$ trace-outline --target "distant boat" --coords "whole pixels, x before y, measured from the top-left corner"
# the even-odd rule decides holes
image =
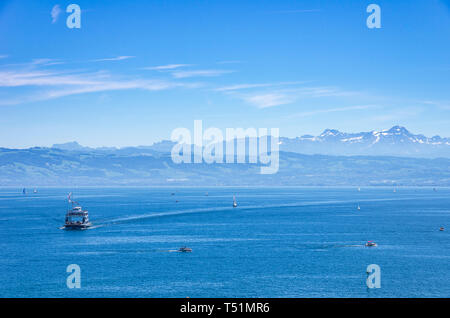
[[[235,196],[233,196],[233,208],[236,208],[237,206],[237,202]]]
[[[35,190],[34,188],[33,193],[37,193],[38,192],[36,188]]]
[[[438,230],[443,231],[445,230],[444,227],[439,227],[441,228]]]
[[[192,252],[192,249],[187,247],[182,247],[177,251],[182,252]]]
[[[25,194],[26,194],[26,190],[27,189],[23,188],[22,193]]]
[[[358,192],[362,191],[361,190],[360,186],[359,188],[358,186]]]
[[[377,245],[378,244],[372,241],[368,241],[365,245],[367,247],[376,247]]]
[[[358,203],[357,210],[360,210],[361,209],[359,204]]]

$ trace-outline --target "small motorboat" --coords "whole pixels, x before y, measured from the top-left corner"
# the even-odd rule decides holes
[[[367,247],[376,247],[377,245],[378,244],[372,241],[368,241],[365,245]]]
[[[182,252],[192,252],[192,249],[187,247],[182,247],[177,251]]]
[[[235,196],[233,196],[233,208],[236,208],[237,206],[237,202]]]
[[[444,231],[445,230],[444,227],[440,227],[439,229],[440,231]]]

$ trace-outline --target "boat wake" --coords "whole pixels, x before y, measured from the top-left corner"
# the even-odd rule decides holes
[[[138,215],[134,215],[103,221],[105,222],[98,223],[94,221],[92,225],[87,229],[94,229],[112,225],[138,221],[146,219],[155,218],[166,217],[190,214],[205,213],[228,211],[235,211],[235,208],[228,206],[222,206],[224,207],[190,209],[174,211],[147,213]],[[240,206],[239,211],[245,210],[244,211],[264,209],[288,207],[297,207],[310,206],[325,205],[348,204],[353,204],[356,202],[372,202],[389,201],[408,200],[408,198],[382,198],[380,199],[370,199],[348,200],[336,200],[320,201],[298,202],[282,204],[258,205]]]
[[[149,213],[138,215],[134,215],[110,220],[100,224],[96,224],[90,227],[91,229],[118,224],[136,221],[145,219],[154,218],[165,217],[177,215],[181,215],[199,213],[215,212],[220,211],[233,210],[229,207],[218,207],[216,208],[207,208],[191,209],[175,211],[167,212],[161,212]]]

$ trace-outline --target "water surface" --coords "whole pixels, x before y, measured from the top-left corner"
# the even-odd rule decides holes
[[[450,200],[448,188],[399,188],[395,194],[391,188],[362,188],[359,193],[356,188],[93,188],[67,189],[45,188],[23,195],[21,189],[3,188],[0,192],[0,267],[1,297],[381,297],[450,297]],[[60,229],[68,206],[66,198],[69,191],[74,192],[75,197],[90,213],[93,228],[85,231],[65,231]],[[381,289],[368,289],[366,285],[366,266],[377,263],[381,268]],[[66,285],[66,266],[77,263],[81,269],[81,289],[69,289]],[[193,249],[193,253],[180,253],[175,250],[185,245]],[[368,248],[363,245],[369,240],[377,241],[378,247]],[[237,196],[238,208],[232,208],[232,195]],[[439,232],[440,226],[445,226],[447,231]]]

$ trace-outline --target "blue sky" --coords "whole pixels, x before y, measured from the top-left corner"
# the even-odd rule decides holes
[[[353,132],[387,129],[396,124],[404,125],[413,132],[428,135],[450,136],[450,0],[396,1],[313,1],[232,1],[76,1],[72,2],[3,0],[0,4],[0,147],[15,147],[44,146],[75,140],[87,146],[115,146],[148,145],[162,139],[169,139],[172,130],[178,127],[193,128],[193,119],[202,119],[205,127],[279,127],[280,135],[292,137],[307,134],[318,134],[328,127]],[[371,2],[381,6],[382,29],[367,29],[366,24],[366,8]],[[81,6],[81,29],[66,28],[66,8],[71,2]]]

